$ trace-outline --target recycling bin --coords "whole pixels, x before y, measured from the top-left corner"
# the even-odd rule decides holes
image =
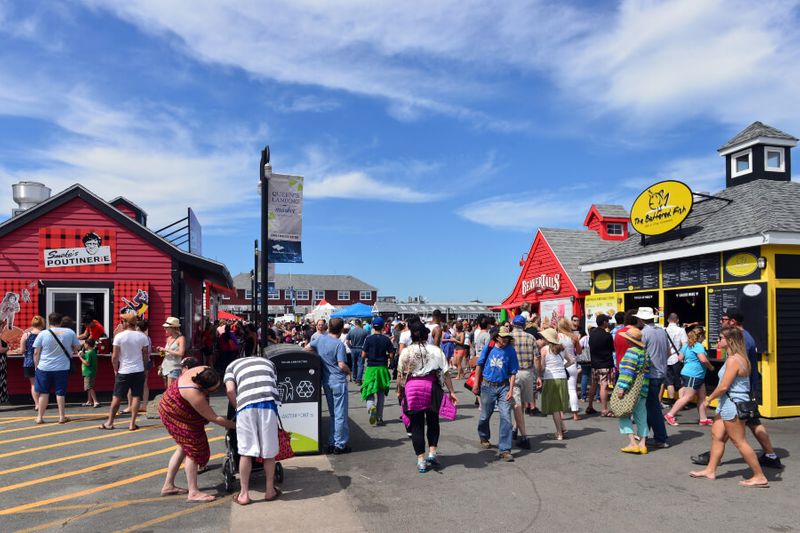
[[[318,355],[291,344],[268,345],[264,355],[274,363],[277,373],[277,386],[280,400],[279,413],[285,430],[292,434],[291,445],[296,455],[307,455],[322,453],[321,434],[321,405],[322,397],[321,374],[321,363]]]

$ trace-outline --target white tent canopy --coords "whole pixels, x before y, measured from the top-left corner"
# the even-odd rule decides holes
[[[318,320],[322,319],[327,320],[329,319],[331,314],[337,309],[324,299],[305,317],[312,320]]]

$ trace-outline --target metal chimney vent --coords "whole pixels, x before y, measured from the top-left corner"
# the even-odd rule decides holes
[[[51,189],[47,187],[42,183],[29,181],[23,181],[12,185],[12,191],[13,199],[20,207],[12,209],[12,216],[15,216],[25,211],[50,198],[51,193]]]

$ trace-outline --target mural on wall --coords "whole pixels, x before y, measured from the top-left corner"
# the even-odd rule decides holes
[[[0,280],[0,319],[0,338],[8,344],[11,352],[18,352],[20,340],[25,330],[29,328],[31,321],[38,311],[38,282],[34,280]]]
[[[114,334],[118,333],[121,329],[118,318],[123,314],[135,314],[140,318],[147,319],[150,302],[149,282],[140,280],[125,280],[123,281],[116,281],[114,285],[114,314],[116,326],[114,330]]]

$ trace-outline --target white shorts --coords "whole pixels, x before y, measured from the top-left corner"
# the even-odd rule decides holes
[[[273,409],[263,408],[248,408],[238,412],[236,420],[236,427],[238,446],[238,452],[240,456],[259,457],[266,459],[274,458],[279,450],[277,416]]]

